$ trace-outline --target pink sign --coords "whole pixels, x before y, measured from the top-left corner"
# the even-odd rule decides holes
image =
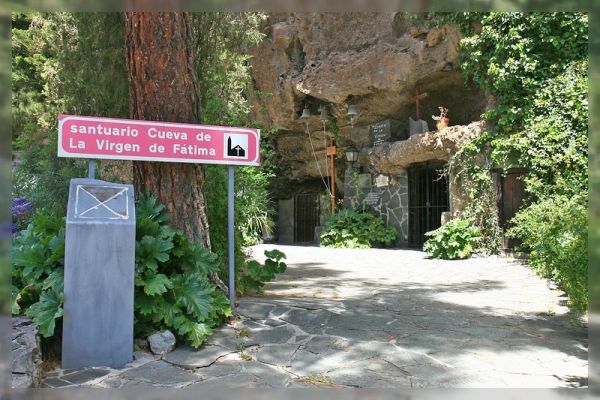
[[[260,162],[260,130],[257,129],[161,122],[81,116],[58,115],[58,157],[64,157],[177,162],[254,166],[258,166]]]

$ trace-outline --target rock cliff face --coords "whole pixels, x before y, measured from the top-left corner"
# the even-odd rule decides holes
[[[324,106],[335,119],[336,130],[328,123],[325,135],[331,135],[334,129],[338,145],[338,164],[343,165],[343,146],[354,144],[360,147],[370,147],[369,124],[386,119],[392,120],[391,141],[406,136],[409,116],[416,117],[414,98],[416,91],[427,94],[420,103],[420,116],[429,123],[430,128],[436,126],[430,116],[438,113],[438,106],[449,108],[450,125],[465,125],[478,119],[486,104],[486,99],[479,89],[466,83],[457,67],[459,34],[456,28],[448,25],[438,28],[428,28],[426,20],[401,13],[293,13],[271,15],[263,30],[267,36],[260,45],[252,49],[253,86],[254,94],[251,98],[256,120],[277,131],[274,140],[276,151],[281,151],[281,162],[290,167],[286,179],[303,180],[319,177],[307,132],[306,122],[313,138],[313,147],[318,150],[323,148],[323,127],[318,117],[319,108]],[[360,112],[352,127],[346,113],[349,104],[356,104]],[[307,122],[299,118],[305,105],[314,116]]]

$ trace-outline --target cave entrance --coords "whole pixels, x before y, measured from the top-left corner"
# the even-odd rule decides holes
[[[299,193],[294,195],[294,243],[313,243],[315,240],[315,229],[319,224],[320,220],[319,201],[319,195],[316,193]]]
[[[422,165],[415,165],[408,168],[409,204],[409,234],[408,243],[410,247],[422,247],[426,239],[425,233],[438,228],[441,226],[441,214],[446,211],[449,211],[449,195],[448,180],[446,176],[441,173],[442,164],[438,163],[430,163]]]

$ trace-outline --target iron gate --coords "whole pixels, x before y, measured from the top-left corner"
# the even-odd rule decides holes
[[[300,194],[296,194],[294,204],[294,242],[314,242],[315,229],[319,224],[319,201],[318,194],[314,193],[304,193]]]
[[[414,247],[421,247],[427,238],[424,234],[441,226],[441,213],[449,210],[449,200],[448,181],[446,176],[441,176],[439,172],[439,167],[426,166],[409,168],[408,173],[409,197],[409,246]]]

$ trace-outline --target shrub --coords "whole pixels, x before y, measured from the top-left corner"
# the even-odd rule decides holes
[[[274,249],[272,250],[265,250],[264,254],[267,258],[264,265],[261,265],[258,261],[252,260],[247,262],[244,269],[240,275],[239,280],[238,291],[243,293],[249,290],[253,290],[259,293],[263,292],[265,283],[272,280],[275,276],[276,273],[281,273],[285,272],[287,265],[281,260],[286,258],[285,254],[278,250]]]
[[[470,221],[465,219],[453,219],[439,228],[424,234],[429,237],[422,249],[434,258],[449,259],[462,259],[470,257],[480,238],[479,231],[476,227],[472,226]]]
[[[570,307],[575,311],[582,312],[587,311],[588,296],[588,284],[587,277],[588,257],[587,192],[570,197],[556,195],[535,203],[519,212],[512,220],[513,227],[509,230],[508,235],[522,241],[521,249],[530,252],[528,265],[543,277],[553,280],[567,294]]]
[[[392,227],[386,228],[382,218],[365,211],[359,211],[351,209],[344,209],[329,217],[320,236],[320,245],[324,247],[351,248],[369,248],[379,246],[388,246],[392,244],[397,237],[397,233],[396,229]]]

